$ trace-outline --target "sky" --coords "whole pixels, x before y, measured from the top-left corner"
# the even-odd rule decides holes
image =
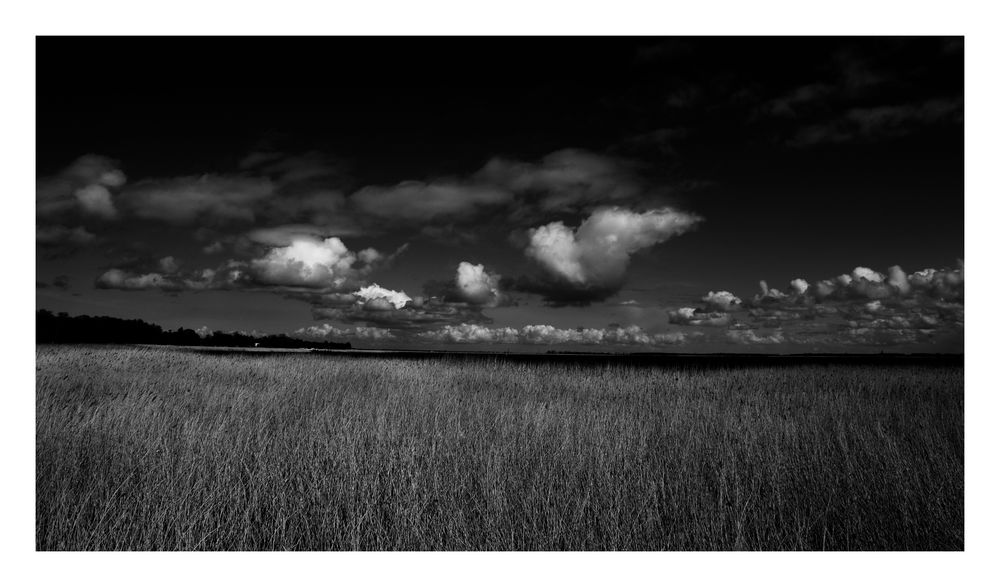
[[[62,38],[42,37],[37,40],[36,306],[58,312],[138,318],[172,328],[287,334],[305,339],[347,341],[358,347],[652,352],[962,352],[964,320],[963,40],[959,37],[883,38],[710,37],[492,38]]]

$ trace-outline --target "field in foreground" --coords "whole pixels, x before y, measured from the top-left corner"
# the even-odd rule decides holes
[[[42,347],[37,349],[36,444],[36,547],[41,550],[260,550],[401,549],[494,550],[963,549],[963,375],[961,367],[927,366],[663,367],[615,365],[523,364],[498,358],[413,360],[305,355],[211,355],[156,348]]]

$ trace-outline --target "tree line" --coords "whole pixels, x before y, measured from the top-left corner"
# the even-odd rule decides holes
[[[71,316],[64,312],[56,313],[43,309],[36,311],[36,344],[154,344],[186,346],[298,348],[351,349],[350,342],[307,341],[283,335],[270,335],[258,336],[237,332],[214,331],[204,336],[191,329],[181,328],[174,330],[165,330],[161,326],[138,319],[124,319],[105,316]]]

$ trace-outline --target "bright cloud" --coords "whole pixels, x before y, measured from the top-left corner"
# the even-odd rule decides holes
[[[301,235],[293,238],[287,246],[273,248],[262,257],[251,261],[249,267],[256,281],[262,284],[318,288],[342,289],[354,286],[360,277],[371,266],[361,262],[357,267],[358,255],[348,249],[337,236],[324,239]]]
[[[594,212],[575,230],[558,221],[532,229],[528,232],[530,241],[525,253],[537,262],[562,286],[571,289],[600,291],[603,298],[621,288],[630,256],[641,249],[648,248],[689,231],[701,221],[698,216],[665,208],[638,213],[619,208],[606,208]]]
[[[733,294],[727,291],[711,291],[701,299],[706,305],[710,309],[724,312],[732,310],[738,307],[743,301]]]
[[[383,288],[377,284],[374,284],[361,288],[353,294],[370,305],[376,305],[383,303],[398,310],[404,307],[412,298],[402,291],[396,291]]]
[[[485,343],[508,344],[559,345],[572,344],[585,345],[660,346],[679,344],[685,342],[689,335],[679,332],[673,332],[652,334],[637,326],[598,328],[565,329],[547,325],[527,325],[517,329],[510,327],[501,327],[495,328],[474,324],[446,325],[436,330],[423,332],[417,335],[421,339],[453,343]]]
[[[335,340],[347,338],[377,341],[380,340],[392,340],[397,337],[390,329],[363,326],[359,326],[350,328],[343,328],[335,327],[329,324],[323,324],[318,326],[312,326],[296,330],[294,334],[313,340]]]
[[[502,298],[499,285],[500,275],[488,273],[482,264],[474,265],[464,261],[458,265],[455,281],[458,294],[463,300],[473,304],[484,306],[496,306]]]

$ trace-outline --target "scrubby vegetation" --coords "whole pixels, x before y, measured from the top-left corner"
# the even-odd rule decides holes
[[[37,352],[37,549],[81,550],[574,549],[963,549],[963,395],[961,367],[823,366],[718,368],[516,363],[499,358],[410,360],[309,355],[210,355],[155,348],[40,346]]]

